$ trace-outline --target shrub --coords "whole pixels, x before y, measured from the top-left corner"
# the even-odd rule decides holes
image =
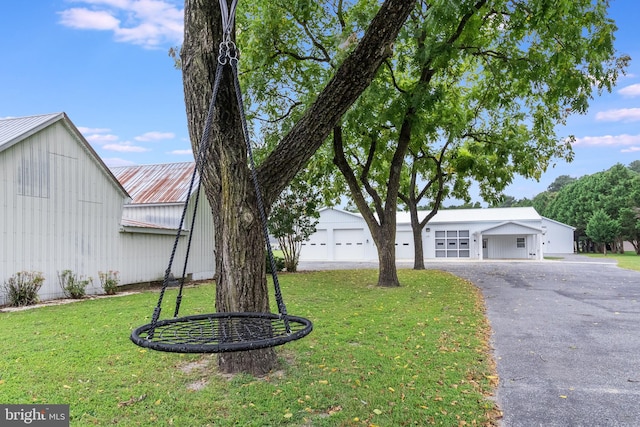
[[[42,273],[36,272],[30,272],[24,271],[17,273],[4,282],[4,291],[6,292],[8,304],[12,306],[25,306],[35,304],[39,301],[38,292],[41,287],[44,280]]]
[[[119,273],[116,271],[110,271],[104,272],[98,272],[100,282],[103,289],[107,295],[113,295],[117,293],[117,290],[120,280],[118,276]]]
[[[274,256],[274,260],[276,265],[277,271],[282,271],[285,267],[285,260],[281,257]],[[271,264],[270,262],[268,252],[266,255],[266,272],[268,273],[272,273],[271,268]]]
[[[84,279],[81,275],[79,278],[70,270],[64,270],[58,274],[59,283],[66,297],[76,299],[83,298],[86,294],[86,287],[93,282],[92,278]]]

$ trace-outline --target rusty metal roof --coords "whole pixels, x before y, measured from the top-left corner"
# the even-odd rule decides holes
[[[190,181],[195,167],[195,162],[165,164],[112,167],[111,171],[126,190],[132,198],[132,204],[154,204],[183,203],[187,200]],[[195,192],[198,182],[197,175],[193,188]]]

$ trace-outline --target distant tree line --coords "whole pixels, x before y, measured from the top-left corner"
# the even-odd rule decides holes
[[[517,199],[508,195],[491,207],[504,207],[533,206],[541,215],[576,227],[575,235],[578,250],[585,252],[601,251],[605,253],[609,249],[614,252],[623,252],[623,242],[628,241],[633,245],[636,254],[640,255],[640,160],[635,160],[627,166],[617,164],[605,171],[577,178],[562,174],[543,192],[538,194],[532,199]]]

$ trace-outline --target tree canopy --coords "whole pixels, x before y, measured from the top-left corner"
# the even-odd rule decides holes
[[[609,218],[618,222],[619,226],[615,240],[623,240],[630,241],[637,250],[640,237],[640,215],[636,214],[640,206],[640,174],[621,164],[616,164],[608,170],[580,178],[562,188],[540,213],[545,216],[573,226],[577,228],[576,232],[578,236],[591,236],[586,230],[595,212],[601,211]],[[601,214],[598,223],[602,222]]]
[[[555,157],[570,158],[571,137],[559,138],[553,129],[571,113],[585,113],[590,98],[600,90],[610,90],[629,58],[617,56],[613,46],[615,25],[607,16],[607,1],[582,0],[526,0],[463,0],[455,3],[447,0],[347,0],[311,1],[258,0],[241,4],[235,30],[241,54],[239,65],[252,117],[262,119],[252,132],[263,135],[268,150],[258,168],[260,187],[267,209],[332,134],[334,154],[321,153],[312,164],[328,171],[327,160],[342,164],[341,170],[353,193],[362,195],[358,206],[377,239],[381,269],[388,268],[382,284],[396,284],[393,246],[388,244],[395,234],[395,213],[400,185],[409,175],[404,166],[409,150],[442,156],[443,172],[477,179],[483,196],[492,197],[509,183],[515,173],[536,178]],[[246,147],[230,69],[224,69],[202,181],[213,212],[216,236],[216,307],[218,311],[268,311],[263,247],[255,194],[250,183]],[[222,35],[219,4],[206,0],[185,0],[185,40],[180,55],[190,136],[195,153],[198,149],[210,99]],[[227,354],[219,356],[220,371],[243,370],[256,373],[274,367],[275,353],[261,350],[250,354]],[[446,163],[441,148],[453,147]],[[424,177],[431,177],[434,169],[426,165]],[[463,191],[465,180],[452,181]]]

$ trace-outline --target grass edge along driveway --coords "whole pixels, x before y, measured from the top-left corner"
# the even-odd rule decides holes
[[[108,425],[245,426],[310,426],[495,425],[499,413],[491,397],[498,382],[489,346],[490,328],[484,314],[484,303],[478,289],[470,283],[445,272],[402,270],[398,271],[403,287],[391,289],[376,288],[376,270],[350,270],[282,274],[280,281],[289,313],[312,319],[315,330],[306,338],[277,348],[282,368],[261,379],[241,374],[228,379],[216,373],[215,355],[183,355],[150,351],[133,345],[129,340],[131,329],[148,322],[157,298],[157,291],[0,314],[0,339],[4,350],[0,363],[0,403],[70,404],[72,426]],[[214,285],[200,285],[186,289],[181,312],[185,315],[213,311]],[[173,304],[174,290],[169,290],[164,300]]]

